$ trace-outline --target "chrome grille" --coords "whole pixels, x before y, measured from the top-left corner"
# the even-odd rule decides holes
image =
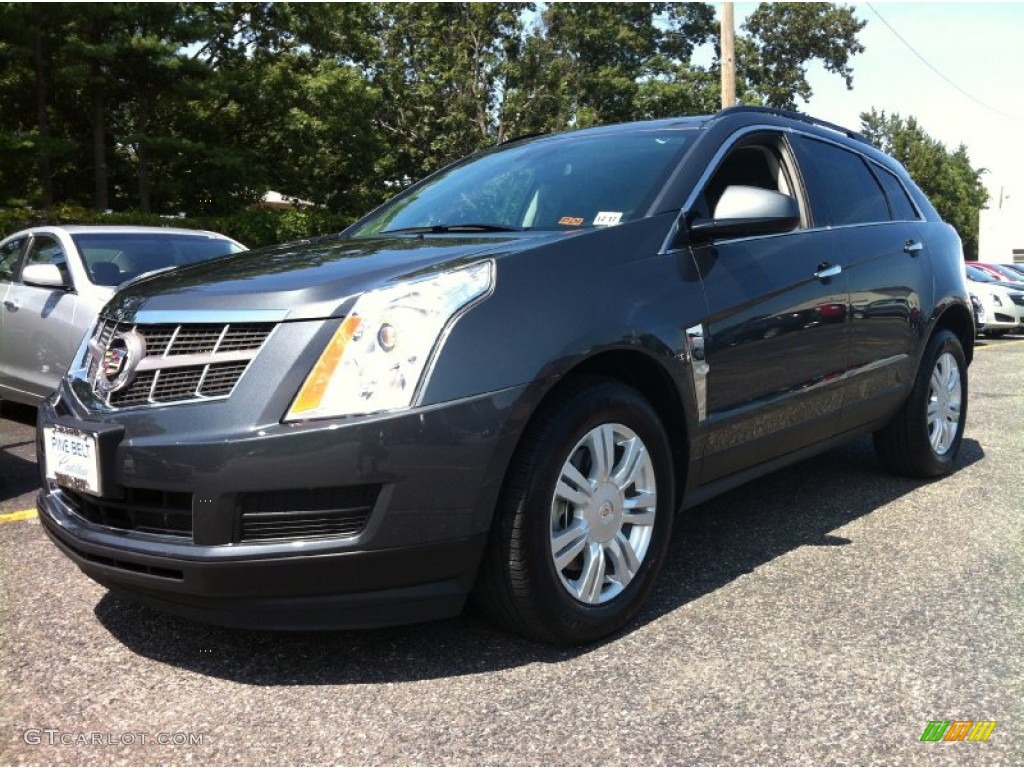
[[[123,408],[227,397],[276,325],[271,323],[131,324],[102,319],[90,341],[86,367],[88,378],[95,394],[112,407]],[[145,340],[145,357],[133,362],[135,374],[126,387],[107,393],[97,387],[97,369],[111,341],[118,334],[133,331]]]
[[[1024,306],[1024,293],[1009,293],[1011,300],[1014,304],[1020,306]]]

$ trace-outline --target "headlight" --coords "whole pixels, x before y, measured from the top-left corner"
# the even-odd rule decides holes
[[[489,292],[493,284],[493,263],[488,261],[473,266],[403,283],[363,294],[337,330],[303,384],[285,417],[287,421],[365,414],[411,407],[433,351],[439,344],[444,333],[458,313]]]
[[[1001,307],[1003,304],[999,296],[995,294],[991,294],[991,296],[995,305]]]

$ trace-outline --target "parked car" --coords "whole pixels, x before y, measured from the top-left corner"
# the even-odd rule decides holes
[[[91,328],[102,305],[111,298],[118,286],[147,273],[202,261],[243,250],[242,244],[216,233],[173,228],[110,226],[45,226],[20,231],[0,241],[0,398],[35,405],[54,391],[86,332]]]
[[[998,271],[983,263],[975,262],[969,262],[969,265],[976,270],[984,272],[991,276],[995,280],[1000,281],[1008,279]]]
[[[976,293],[972,292],[970,296],[974,311],[975,330],[977,334],[984,334],[986,327],[987,312],[984,305],[981,301]]]
[[[39,409],[40,520],[58,547],[92,578],[150,605],[208,622],[247,627],[366,627],[456,615],[471,592],[485,614],[517,633],[553,643],[586,643],[615,631],[635,617],[665,560],[676,511],[855,436],[873,432],[883,464],[904,475],[932,477],[952,471],[963,434],[975,330],[959,241],[900,165],[856,134],[796,113],[741,107],[706,116],[609,126],[520,140],[469,157],[421,181],[330,240],[260,250],[182,269],[128,286],[107,304],[57,393]]]
[[[1024,265],[1017,263],[1011,264],[1000,264],[999,266],[1008,270],[1011,270],[1019,275],[1018,279],[1024,280]]]
[[[1024,273],[1011,265],[990,263],[978,263],[977,266],[985,268],[996,276],[1000,280],[1018,284],[1024,289]]]
[[[966,266],[966,275],[973,291],[979,296],[985,306],[987,322],[984,334],[991,337],[1000,337],[1009,332],[1024,330],[1024,285],[1016,289],[1014,283],[997,280],[987,271],[981,269],[969,262]]]
[[[1021,284],[1014,281],[1003,279],[1002,275],[983,268],[975,262],[967,262],[965,266],[967,277],[969,281],[979,282],[992,285],[997,285],[1010,290],[1021,290]]]

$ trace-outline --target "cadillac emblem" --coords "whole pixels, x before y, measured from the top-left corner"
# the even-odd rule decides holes
[[[136,368],[145,355],[145,340],[140,334],[132,330],[115,334],[108,343],[97,365],[93,383],[96,390],[105,393],[116,392],[128,386],[135,377]]]

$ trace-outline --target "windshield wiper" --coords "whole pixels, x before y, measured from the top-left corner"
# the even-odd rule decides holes
[[[460,223],[456,224],[441,224],[426,226],[410,227],[384,230],[378,234],[412,233],[417,234],[440,234],[452,232],[523,232],[525,228],[497,224],[483,223]]]

